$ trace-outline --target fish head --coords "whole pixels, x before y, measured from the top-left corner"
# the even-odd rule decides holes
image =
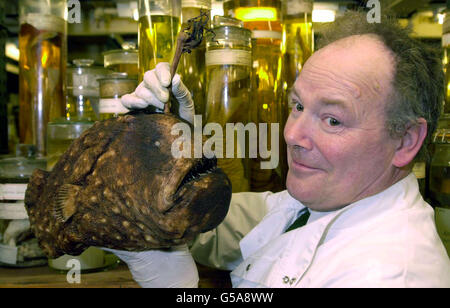
[[[136,115],[135,127],[132,132],[133,137],[122,144],[133,156],[136,161],[132,164],[135,171],[131,178],[138,176],[134,187],[140,189],[135,194],[141,194],[148,205],[151,204],[152,209],[140,209],[144,214],[147,210],[149,215],[142,215],[141,219],[151,218],[153,224],[157,223],[159,228],[169,237],[191,238],[196,234],[210,230],[217,226],[225,217],[228,210],[231,198],[231,182],[223,171],[217,167],[217,159],[196,153],[195,148],[203,147],[206,137],[194,134],[194,127],[189,123],[175,116],[164,114],[153,114],[149,115]],[[139,120],[139,116],[146,117],[146,120]],[[129,195],[134,192],[132,190],[128,190]],[[159,214],[155,220],[155,212]],[[185,155],[180,155],[181,150]],[[180,130],[180,124],[184,129]]]

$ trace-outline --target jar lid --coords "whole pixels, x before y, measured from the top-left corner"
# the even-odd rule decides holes
[[[92,126],[95,122],[87,121],[70,121],[64,118],[60,118],[48,123],[47,128],[47,139],[61,139],[65,140],[70,139],[75,139],[79,137],[84,131]]]
[[[34,156],[36,149],[34,145],[19,144],[16,148],[16,157],[12,157],[0,159],[0,177],[3,178],[17,179],[18,178],[28,179],[36,168],[45,169],[46,167],[46,158],[35,158]]]
[[[215,48],[219,46],[227,46],[234,49],[237,45],[245,48],[251,48],[251,36],[252,32],[250,30],[243,27],[243,22],[235,18],[229,17],[220,16],[216,15],[213,20],[213,26],[214,38],[212,35],[208,35],[207,46],[207,52],[211,48]]]
[[[126,82],[124,81],[136,80],[136,78],[129,77],[127,73],[125,72],[114,72],[107,75],[102,78],[97,79],[97,80],[100,84],[106,82],[111,81]]]
[[[232,17],[227,17],[223,16],[215,15],[213,19],[213,28],[216,28],[224,26],[230,26],[242,28],[244,27],[243,21],[240,20]]]
[[[131,55],[138,54],[138,50],[136,49],[114,49],[116,50],[112,50],[106,51],[102,53],[104,56],[107,55],[117,54],[126,55]]]
[[[138,85],[138,81],[137,78],[132,78],[128,77],[127,73],[113,73],[104,78],[98,79],[100,86],[100,98],[106,98],[118,96],[121,96],[128,93],[132,93]]]
[[[211,9],[212,4],[211,1],[212,0],[182,0],[181,4],[182,6],[182,8],[189,7],[200,8]]]
[[[313,0],[283,0],[282,5],[283,13],[287,15],[295,15],[301,13],[312,13],[313,7]]]
[[[73,65],[68,65],[68,70],[69,74],[83,75],[84,74],[104,74],[112,71],[106,69],[102,66],[93,64],[96,62],[92,59],[75,59],[72,61]]]
[[[93,65],[94,64],[94,60],[92,59],[75,59],[72,61],[75,66],[80,67],[89,67]]]
[[[107,51],[103,53],[104,59],[104,67],[108,67],[112,65],[123,64],[138,64],[138,50],[134,49],[127,50],[123,49],[118,49],[120,50],[113,50]]]

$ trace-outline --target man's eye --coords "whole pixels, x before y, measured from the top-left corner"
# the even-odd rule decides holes
[[[296,110],[299,111],[303,111],[304,109],[303,105],[301,105],[298,101],[295,105]]]
[[[326,120],[328,124],[328,125],[333,126],[339,126],[341,123],[337,120],[334,118],[330,117]]]

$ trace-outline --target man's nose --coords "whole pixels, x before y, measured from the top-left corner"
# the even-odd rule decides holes
[[[312,138],[313,136],[313,129],[312,122],[306,114],[302,113],[295,115],[291,113],[287,121],[284,131],[284,137],[286,142],[288,146],[299,146],[307,150],[311,150],[313,146]]]

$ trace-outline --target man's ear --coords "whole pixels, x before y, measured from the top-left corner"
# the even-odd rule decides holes
[[[423,118],[419,118],[416,123],[409,125],[405,133],[401,139],[395,153],[393,160],[393,165],[400,168],[405,166],[409,164],[414,158],[419,151],[426,137],[427,133],[427,121]]]

